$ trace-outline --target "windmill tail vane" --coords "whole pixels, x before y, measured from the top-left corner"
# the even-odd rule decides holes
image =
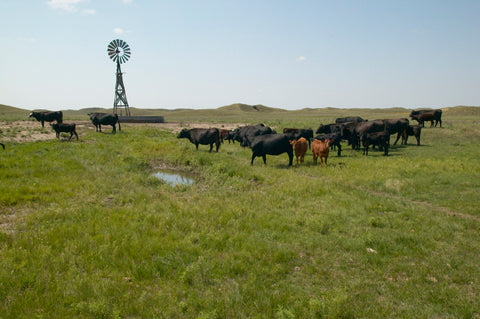
[[[126,42],[119,39],[115,39],[108,44],[107,50],[109,58],[113,60],[117,65],[116,78],[115,93],[113,113],[123,115],[123,111],[125,111],[125,116],[129,117],[131,116],[125,90],[120,64],[125,63],[130,58],[131,54],[130,48]]]

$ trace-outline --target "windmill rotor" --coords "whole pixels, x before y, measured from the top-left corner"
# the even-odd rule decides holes
[[[107,48],[108,55],[114,62],[125,63],[129,59],[131,55],[131,51],[129,45],[124,41],[119,39],[115,39],[110,42]]]

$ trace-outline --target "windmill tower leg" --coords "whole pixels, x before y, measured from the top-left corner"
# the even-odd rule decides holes
[[[122,74],[120,66],[120,62],[118,59],[117,61],[116,84],[115,89],[114,108],[113,113],[121,116],[125,116],[129,117],[131,116],[127,99],[126,94],[125,86],[124,86]],[[123,115],[123,109],[126,112]]]

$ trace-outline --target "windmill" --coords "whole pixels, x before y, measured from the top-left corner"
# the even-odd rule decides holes
[[[129,45],[124,41],[119,39],[115,39],[109,43],[107,50],[109,57],[117,64],[116,77],[115,93],[114,104],[114,114],[118,114],[118,109],[120,109],[120,115],[122,115],[122,108],[126,109],[125,110],[125,116],[130,117],[130,112],[128,103],[126,95],[125,87],[123,81],[121,69],[120,64],[125,63],[129,58],[131,54]]]

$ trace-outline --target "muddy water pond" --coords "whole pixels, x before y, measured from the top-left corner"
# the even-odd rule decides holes
[[[164,170],[159,170],[153,173],[152,172],[152,176],[162,180],[166,183],[173,187],[177,185],[192,185],[195,181],[192,174],[190,174],[183,172],[175,170],[170,170],[162,169]]]

